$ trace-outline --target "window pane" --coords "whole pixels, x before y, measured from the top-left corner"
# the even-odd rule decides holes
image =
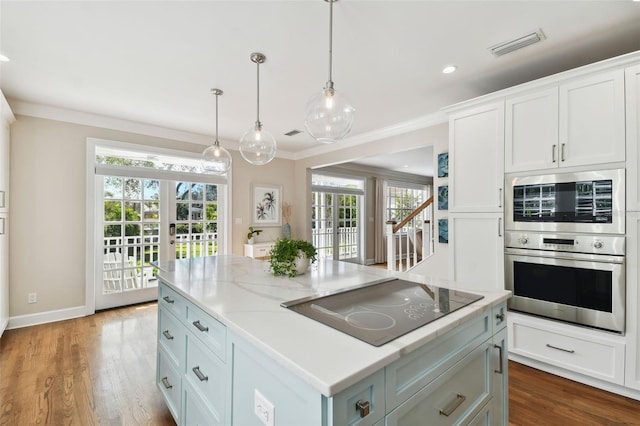
[[[190,184],[187,182],[178,182],[176,185],[176,200],[189,200],[190,188]]]
[[[125,221],[140,221],[141,217],[141,202],[125,202]]]
[[[144,203],[144,220],[147,221],[155,221],[159,220],[159,203],[157,202],[148,202]]]
[[[105,226],[104,227],[104,237],[120,237],[122,234],[121,229],[121,225],[107,225]]]
[[[129,237],[130,236],[136,236],[134,237],[140,236],[140,225],[136,224],[129,224],[125,225],[125,236]],[[130,243],[135,243],[134,239],[127,242]]]
[[[200,203],[195,203],[197,204],[192,204],[191,211],[191,220],[194,221],[202,220],[204,206]]]
[[[116,222],[122,220],[122,203],[119,201],[104,201],[104,221],[109,222]]]
[[[125,199],[141,199],[142,195],[142,191],[141,182],[139,179],[135,179],[129,178],[131,179],[126,179],[124,185]]]
[[[203,200],[203,195],[204,185],[202,184],[193,184],[192,187],[192,192],[191,194],[192,200],[200,201]]]
[[[218,217],[217,210],[217,204],[207,204],[206,207],[206,215],[205,219],[208,220],[217,220],[217,215]]]
[[[217,201],[217,186],[215,185],[206,185],[206,201]]]
[[[176,227],[176,233],[182,235],[187,234],[188,236],[189,232],[189,226],[186,224],[178,224]]]
[[[144,186],[143,190],[144,196],[144,200],[159,200],[159,194],[160,182],[156,180],[144,180]]]
[[[190,220],[189,219],[189,204],[187,203],[177,203],[176,206],[176,216],[177,220],[182,221]]]
[[[117,198],[122,198],[122,179],[114,177],[109,177],[104,179],[104,198],[114,198],[119,199]]]

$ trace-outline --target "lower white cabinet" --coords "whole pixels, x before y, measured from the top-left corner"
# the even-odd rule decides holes
[[[623,337],[592,329],[586,329],[568,324],[552,321],[511,312],[508,317],[509,325],[509,352],[587,376],[619,385],[624,385],[625,344]]]
[[[225,326],[161,282],[159,292],[157,385],[178,425],[257,425],[264,424],[256,414],[256,401],[262,400],[274,407],[272,419],[277,426],[324,425],[328,426],[441,425],[468,423],[492,425],[507,425],[506,392],[507,379],[506,360],[506,333],[504,315],[507,306],[503,303],[462,324],[379,370],[334,396],[326,396],[241,337],[227,331]]]
[[[640,312],[638,312],[640,305],[640,293],[639,289],[640,277],[640,212],[627,213],[627,244],[626,267],[626,344],[625,387],[640,391]],[[640,75],[640,65],[638,71]]]
[[[259,259],[263,259],[268,258],[271,250],[275,244],[274,242],[269,242],[265,243],[244,244],[244,256]]]

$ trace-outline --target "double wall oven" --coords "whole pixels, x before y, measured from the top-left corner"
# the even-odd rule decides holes
[[[620,333],[625,332],[625,178],[623,169],[587,172],[550,174],[552,175],[513,177],[507,181],[505,221],[505,243],[506,287],[514,293],[508,307],[513,310]]]

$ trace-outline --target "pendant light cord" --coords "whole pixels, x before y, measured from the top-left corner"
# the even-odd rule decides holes
[[[215,144],[217,146],[219,145],[218,136],[218,93],[216,93],[215,96],[215,105],[216,125],[215,129],[216,133]]]
[[[332,88],[333,84],[332,79],[332,32],[333,24],[332,26],[333,20],[333,6],[334,0],[328,0],[330,4],[330,9],[329,32],[329,78],[327,86]]]
[[[259,71],[260,61],[256,61],[257,69],[257,112],[256,129],[259,129],[261,126],[259,116],[260,90],[260,84]]]

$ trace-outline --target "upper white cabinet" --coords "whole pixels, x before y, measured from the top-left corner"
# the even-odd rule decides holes
[[[506,99],[505,152],[505,172],[530,171],[561,167],[581,166],[625,161],[625,81],[624,70],[618,69],[597,74],[551,88]]]
[[[10,125],[15,119],[7,102],[1,91],[0,93],[0,213],[7,213],[9,209],[9,193],[10,149],[9,145],[10,141]]]
[[[559,86],[559,106],[560,118],[559,122],[560,166],[577,166],[625,161],[625,139],[624,70],[620,69],[599,74],[567,84]]]
[[[504,101],[493,103],[451,114],[449,118],[449,149],[450,169],[449,210],[453,212],[501,212],[503,203],[504,165]]]
[[[558,161],[558,140],[559,136],[558,113],[558,88],[547,89],[530,94],[510,98],[505,101],[505,169],[506,173],[543,169],[557,167]]]
[[[638,169],[640,165],[640,149],[638,145],[640,144],[640,65],[636,65],[625,69],[626,91],[625,90],[626,107],[626,123],[627,155],[627,211],[640,211],[640,175]]]

